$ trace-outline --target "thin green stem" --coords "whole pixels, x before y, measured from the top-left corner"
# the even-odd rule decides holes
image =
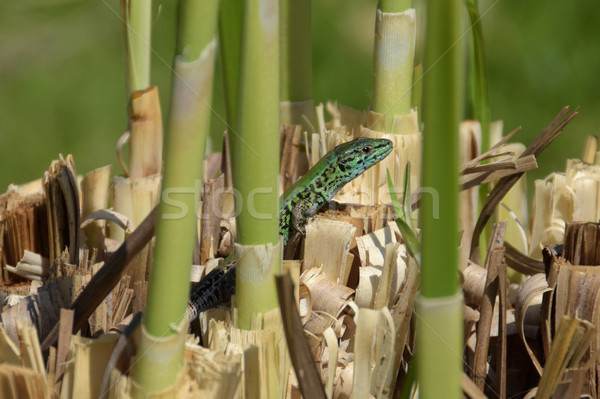
[[[145,89],[150,86],[150,66],[151,44],[151,20],[152,4],[151,0],[121,0],[121,5],[122,17],[126,24],[125,28],[126,40],[127,62],[127,70],[129,92],[131,92]]]
[[[429,4],[427,24],[427,44],[425,57],[424,98],[423,116],[424,124],[422,187],[429,187],[435,191],[435,195],[423,195],[420,215],[421,219],[423,253],[422,292],[426,297],[452,295],[457,291],[457,250],[456,233],[458,229],[458,186],[457,182],[458,170],[458,130],[461,105],[462,78],[459,39],[458,31],[460,22],[457,0],[434,0]],[[437,197],[440,201],[433,201]]]
[[[458,229],[458,186],[457,182],[459,158],[458,135],[462,101],[462,55],[460,46],[461,6],[458,0],[432,0],[427,3],[426,44],[424,61],[423,104],[424,120],[422,187],[428,188],[429,192],[423,195],[420,210],[422,253],[421,278],[421,293],[417,300],[417,311],[418,357],[417,363],[420,386],[420,397],[425,399],[442,397],[451,398],[461,398],[460,380],[462,372],[462,297],[458,285],[458,243],[456,237]]]
[[[144,317],[144,330],[139,347],[143,354],[136,365],[135,376],[136,382],[147,392],[154,392],[165,389],[173,383],[183,363],[183,347],[186,331],[187,305],[189,293],[189,277],[197,223],[196,212],[202,179],[203,158],[210,121],[214,63],[217,45],[215,38],[219,0],[208,0],[201,2],[194,0],[181,0],[177,48],[181,53],[175,56],[164,175],[156,231],[156,243],[148,293],[147,308]],[[155,363],[158,358],[161,363],[159,368]]]
[[[469,83],[470,89],[469,93],[470,103],[473,118],[480,121],[481,129],[481,151],[483,152],[490,148],[490,139],[491,114],[489,100],[489,91],[487,70],[483,32],[478,7],[477,0],[466,0],[466,5],[471,25],[471,35],[469,65],[470,65]],[[491,223],[488,223],[481,237],[480,247],[481,257],[484,260],[488,241],[491,234]],[[491,189],[489,183],[480,186],[479,191],[479,208],[481,209],[487,198]]]
[[[243,0],[222,0],[219,15],[219,34],[220,52],[224,90],[225,104],[227,119],[227,123],[230,129],[235,129],[236,125],[238,92],[238,84],[240,69],[240,56],[242,28],[242,22]]]
[[[273,277],[280,269],[279,253],[273,258],[273,251],[279,251],[278,189],[279,173],[279,69],[278,0],[244,0],[242,44],[237,115],[237,134],[232,135],[231,142],[233,184],[240,196],[235,200],[238,216],[236,220],[237,232],[237,246],[248,248],[254,246],[264,249],[269,254],[262,254],[269,260],[262,264],[257,257],[238,254],[236,289],[236,306],[238,310],[238,327],[246,329],[250,328],[252,314],[262,313],[277,307],[277,296]]]
[[[176,53],[182,61],[190,62],[198,59],[209,43],[215,38],[216,22],[215,14],[219,10],[219,0],[208,0],[200,1],[180,0],[181,3],[178,12],[178,39],[176,45]]]
[[[482,138],[482,153],[489,148],[491,115],[489,100],[489,90],[484,40],[480,17],[475,0],[467,0],[467,8],[472,30],[471,55],[469,59],[471,72],[470,76],[471,84],[471,100],[473,112],[473,117],[481,122]]]

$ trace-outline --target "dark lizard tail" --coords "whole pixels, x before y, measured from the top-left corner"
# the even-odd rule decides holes
[[[201,312],[214,308],[230,299],[235,292],[235,261],[230,261],[215,268],[198,283],[191,290],[188,307],[190,322],[196,319]]]

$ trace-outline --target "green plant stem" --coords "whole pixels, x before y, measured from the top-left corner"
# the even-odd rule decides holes
[[[139,350],[143,353],[136,365],[135,380],[147,392],[155,392],[165,389],[173,383],[183,363],[183,345],[186,340],[174,336],[186,334],[186,312],[189,293],[189,277],[195,239],[197,203],[201,188],[203,159],[207,135],[210,124],[212,88],[215,55],[217,46],[215,36],[219,0],[210,0],[199,2],[195,0],[181,0],[180,5],[178,43],[177,47],[180,53],[175,57],[164,174],[161,198],[157,222],[153,264],[148,292],[147,307],[144,317],[144,333],[141,338]],[[155,362],[160,358],[160,368]]]
[[[374,112],[384,115],[385,121],[385,130],[391,133],[394,116],[408,114],[411,109],[411,98],[413,78],[416,29],[416,18],[414,9],[405,9],[400,12],[386,12],[378,8],[377,12],[375,32],[374,55],[373,94],[372,108]]]
[[[216,29],[216,14],[219,9],[220,0],[206,0],[202,1],[184,0],[180,0],[181,4],[178,11],[178,39],[176,43],[176,53],[180,61],[191,62],[198,60],[202,53],[206,48],[210,41],[214,40]],[[204,23],[196,23],[192,22],[193,19],[198,20],[202,19]]]
[[[416,329],[418,336],[416,352],[417,356],[416,362],[419,385],[419,399],[457,399],[462,398],[461,379],[463,367],[462,361],[463,339],[463,306],[462,291],[452,296],[428,298],[419,293],[415,301],[416,323]]]
[[[219,36],[220,52],[226,112],[228,129],[230,130],[235,129],[236,125],[238,92],[238,85],[240,65],[240,56],[242,28],[242,22],[243,0],[222,0],[221,3],[219,17]]]
[[[430,3],[427,24],[427,39],[424,85],[424,126],[422,187],[431,187],[440,201],[434,201],[434,195],[422,195],[421,218],[423,254],[422,292],[426,297],[453,295],[457,288],[457,245],[456,236],[458,229],[458,186],[456,181],[458,174],[458,129],[461,104],[461,66],[458,41],[459,13],[454,8],[458,2],[454,0],[435,0]]]
[[[239,257],[236,269],[236,306],[238,310],[238,328],[249,329],[252,316],[278,307],[276,290],[273,276],[280,271],[280,252],[274,256],[271,251],[280,251],[278,207],[279,155],[279,41],[278,28],[279,20],[277,0],[244,0],[243,26],[238,103],[237,108],[237,133],[231,136],[232,170],[234,186],[239,195],[236,199],[237,217],[236,221],[237,233],[236,248],[254,246],[264,249],[268,253],[255,256],[243,256],[236,250]],[[263,256],[270,261],[261,265],[257,260]]]
[[[471,81],[471,99],[473,111],[473,117],[481,122],[482,140],[482,152],[489,150],[491,115],[489,101],[489,90],[484,40],[480,18],[475,0],[467,0],[467,8],[471,25],[472,38],[471,47],[472,52],[470,57],[471,71],[470,77]]]
[[[469,62],[470,66],[469,83],[470,89],[469,93],[470,103],[473,118],[480,121],[481,129],[481,151],[486,152],[490,145],[490,136],[491,116],[489,100],[489,90],[484,40],[478,7],[477,0],[466,0],[466,4],[471,26],[471,32],[470,53]],[[485,259],[487,246],[491,233],[491,223],[488,223],[481,237],[480,244],[480,252],[481,259]],[[491,184],[484,184],[479,187],[479,210],[483,206],[491,190]]]
[[[126,40],[128,89],[130,93],[134,91],[142,90],[150,86],[150,65],[151,43],[151,22],[152,4],[151,0],[121,0],[121,5],[122,17],[126,24],[125,29]]]
[[[419,357],[417,361],[421,398],[459,398],[461,394],[460,385],[462,354],[462,303],[458,285],[458,243],[456,237],[458,229],[458,137],[462,100],[462,56],[460,44],[461,6],[459,0],[431,0],[428,4],[426,24],[426,43],[424,65],[423,99],[424,125],[422,183],[431,193],[423,193],[420,213],[422,252],[421,295],[417,300],[419,315],[417,328]]]

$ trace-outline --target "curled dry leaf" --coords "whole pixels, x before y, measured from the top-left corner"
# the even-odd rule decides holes
[[[531,324],[529,321],[532,316],[529,312],[538,312],[535,316],[539,321],[539,311],[543,294],[552,290],[548,285],[544,274],[536,274],[525,281],[520,291],[515,308],[517,329],[523,343],[531,360],[539,374],[541,375],[543,370],[540,360],[536,356],[527,341],[526,336],[526,331]]]
[[[300,278],[301,282],[310,290],[312,298],[313,309],[330,315],[334,320],[343,312],[352,312],[348,307],[348,303],[354,299],[354,290],[331,281],[327,277],[320,268],[313,268],[304,272]]]
[[[478,308],[484,293],[487,274],[486,269],[481,266],[471,262],[463,272],[463,290],[465,297],[465,303],[474,308]]]

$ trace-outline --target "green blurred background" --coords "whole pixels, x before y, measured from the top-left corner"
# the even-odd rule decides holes
[[[114,150],[116,141],[126,128],[126,99],[122,35],[118,1],[21,0],[0,2],[0,192],[10,183],[21,183],[39,178],[58,155],[72,153],[80,175],[105,164],[113,164],[113,173],[119,173]],[[505,132],[521,124],[524,131],[517,137],[526,144],[567,104],[581,106],[579,115],[566,131],[539,159],[540,168],[529,174],[530,182],[551,172],[564,169],[565,158],[580,156],[587,135],[596,134],[600,120],[600,81],[597,77],[600,66],[600,9],[594,1],[588,0],[568,4],[557,0],[534,3],[515,0],[480,1],[489,72],[492,119],[504,120]],[[313,0],[313,56],[314,96],[316,103],[331,99],[364,110],[370,102],[373,35],[376,0]],[[174,42],[175,0],[154,3],[152,81],[160,89],[163,109],[167,109]],[[215,87],[213,132],[224,131],[224,111],[220,81]]]

